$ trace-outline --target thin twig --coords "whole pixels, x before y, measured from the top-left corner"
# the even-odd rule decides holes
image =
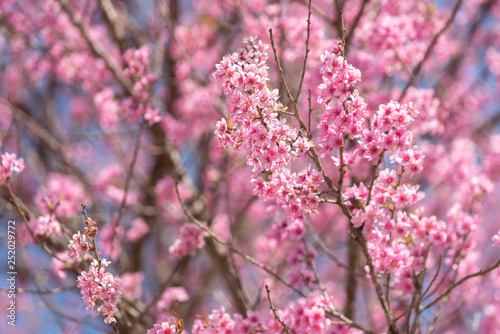
[[[175,184],[175,188],[178,199],[184,212],[191,222],[192,222],[201,229],[208,234],[209,237],[218,243],[225,246],[230,250],[235,253],[239,255],[244,259],[260,268],[289,288],[301,296],[305,297],[304,293],[291,285],[291,284],[287,282],[277,274],[270,269],[259,262],[250,256],[240,251],[222,239],[214,232],[209,228],[205,226],[194,217],[189,211],[186,207],[181,198],[179,193],[178,186],[178,182],[176,179]]]
[[[99,268],[101,267],[101,260],[98,253],[96,241],[96,237],[94,236],[93,238],[89,238],[92,240],[93,244],[93,250],[97,259]],[[86,212],[86,205],[82,203],[81,205],[82,209],[81,213],[82,213],[85,219],[85,222],[88,227],[89,225],[89,221],[91,221],[88,216]]]
[[[305,125],[300,116],[298,109],[296,100],[293,97],[285,81],[283,69],[279,60],[276,49],[272,29],[269,29],[271,44],[274,55],[278,68],[280,75],[281,81],[292,104],[294,109],[294,115],[299,123],[301,129],[307,130]],[[333,183],[333,181],[329,178],[324,169],[317,153],[313,145],[309,150],[310,155],[319,171],[323,173],[323,177],[331,192],[336,196],[337,194],[337,190]],[[308,135],[309,140],[313,139],[309,132]]]
[[[311,121],[312,115],[311,98],[311,90],[309,87],[308,91],[309,95],[308,96],[308,130],[308,134],[311,135]]]
[[[119,226],[124,213],[125,206],[127,201],[128,192],[129,190],[134,168],[137,161],[139,150],[141,143],[142,136],[144,132],[146,122],[143,118],[140,128],[139,132],[137,136],[132,159],[127,174],[124,187],[124,192],[118,213],[118,216],[116,220],[114,228],[117,229]],[[112,235],[110,255],[113,251],[116,233]]]
[[[313,237],[315,241],[322,251],[340,267],[341,267],[345,269],[349,269],[350,268],[339,260],[337,258],[331,251],[324,243],[311,224],[307,221],[306,222],[306,226]]]
[[[437,304],[439,301],[447,296],[457,287],[466,281],[472,278],[476,277],[483,276],[492,271],[500,266],[500,258],[495,264],[488,268],[483,270],[483,269],[475,273],[467,275],[457,282],[453,284],[442,294],[433,301],[427,305],[421,308],[421,312],[422,312]]]
[[[389,327],[389,333],[394,334],[398,332],[390,306],[388,301],[385,297],[383,290],[375,272],[374,266],[368,250],[366,240],[362,233],[359,229],[355,229],[350,225],[351,232],[353,233],[361,246],[362,251],[369,267],[370,274],[377,296],[380,302],[386,317]]]
[[[427,334],[431,334],[433,332],[438,319],[443,311],[446,304],[449,299],[450,296],[449,295],[445,297],[434,317],[430,325],[429,326]]]
[[[268,300],[270,305],[270,309],[271,309],[274,315],[276,320],[281,324],[285,332],[285,333],[289,334],[289,329],[281,318],[277,315],[276,310],[276,309],[273,305],[270,295],[270,291],[268,286],[266,283],[265,287],[267,294]]]
[[[160,286],[159,291],[156,295],[151,301],[145,308],[142,314],[147,314],[152,307],[160,300],[163,295],[163,294],[170,285],[175,276],[178,272],[185,264],[190,257],[191,256],[184,256],[178,261],[176,265],[164,282],[162,282]]]
[[[281,63],[278,57],[275,45],[272,29],[269,29],[271,44],[273,51],[275,59],[279,72],[281,80],[282,83],[284,87],[288,97],[292,103],[294,107],[294,109],[297,109],[296,103],[294,97],[293,97],[289,88],[285,80],[283,68],[282,69]],[[302,123],[301,126],[302,128]]]
[[[65,261],[60,258],[50,249],[47,246],[43,240],[41,240],[35,236],[29,224],[29,218],[22,206],[26,207],[23,203],[22,205],[20,201],[17,197],[13,192],[11,187],[9,183],[3,184],[3,185],[7,190],[12,203],[13,203],[17,210],[20,214],[31,237],[34,241],[42,247],[42,249],[54,258],[64,263]],[[29,215],[32,216],[32,214],[28,212]]]
[[[309,248],[306,242],[305,238],[302,238],[302,242],[303,242],[306,254],[306,257],[305,257],[307,265],[309,266],[313,273],[315,277],[316,282],[323,295],[326,300],[330,300],[329,294],[321,281],[318,273],[313,263],[309,254]]]
[[[423,294],[424,297],[428,292],[436,280],[439,274],[441,268],[443,257],[443,255],[440,255],[438,265],[438,267],[435,274],[432,279],[427,288]]]
[[[342,43],[342,47],[341,51],[342,57],[346,58],[345,57],[345,53],[346,37],[346,29],[344,24],[343,11],[344,10],[340,10],[340,22],[341,32],[340,32]]]
[[[306,46],[306,51],[305,53],[303,65],[301,77],[300,76],[300,81],[297,93],[295,97],[295,101],[297,102],[299,98],[301,91],[306,71],[308,55],[310,51],[309,46],[310,35],[311,17],[311,4],[312,0],[309,0],[308,7],[307,31],[307,36],[305,44]]]

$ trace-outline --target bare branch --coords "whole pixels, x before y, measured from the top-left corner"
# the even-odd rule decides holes
[[[297,93],[295,97],[295,101],[297,102],[299,98],[301,91],[305,75],[307,63],[308,55],[310,51],[309,46],[310,33],[311,17],[311,4],[312,0],[309,0],[308,7],[307,31],[307,38],[305,43],[306,47],[306,51],[305,53],[303,65],[302,72],[300,79],[300,81]]]
[[[276,310],[276,309],[273,305],[270,295],[270,291],[268,286],[266,283],[265,288],[267,293],[268,299],[270,305],[270,309],[271,309],[274,315],[276,320],[282,325],[284,330],[286,334],[289,334],[289,329],[281,318],[277,315]]]
[[[492,271],[500,266],[500,258],[495,264],[488,268],[483,270],[483,269],[475,273],[467,275],[461,279],[457,282],[453,284],[443,293],[433,301],[427,305],[421,307],[421,312],[422,312],[437,304],[439,301],[449,295],[455,288],[459,286],[463,283],[472,278],[477,277],[483,276]]]
[[[188,210],[184,204],[180,196],[178,188],[178,180],[175,181],[175,186],[177,197],[181,205],[184,212],[191,222],[192,222],[201,229],[208,234],[209,237],[218,243],[227,247],[233,252],[239,255],[244,259],[251,263],[260,268],[280,282],[298,294],[303,297],[305,297],[304,293],[297,289],[287,282],[277,274],[270,269],[259,262],[250,256],[240,251],[222,239],[214,232],[209,228],[205,226],[194,217]]]

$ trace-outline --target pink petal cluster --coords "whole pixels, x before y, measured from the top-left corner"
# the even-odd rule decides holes
[[[72,217],[79,212],[81,203],[88,203],[90,202],[82,184],[73,177],[61,174],[52,173],[48,175],[47,186],[40,188],[35,199],[36,206],[42,213],[49,214],[53,213],[57,216],[63,218],[68,218]]]
[[[320,71],[323,83],[319,85],[319,94],[317,100],[326,110],[320,116],[320,122],[317,127],[320,131],[319,140],[320,154],[325,155],[333,149],[343,147],[346,138],[354,139],[359,138],[365,125],[366,109],[366,104],[363,99],[354,88],[361,78],[361,74],[359,70],[355,68],[350,64],[339,54],[341,49],[337,48],[331,52],[327,51],[320,57],[321,63]]]
[[[105,225],[101,228],[99,233],[100,239],[100,250],[105,254],[113,261],[117,260],[122,250],[122,241],[125,236],[124,226],[116,226],[116,220]]]
[[[158,111],[151,105],[150,98],[156,78],[154,74],[149,69],[149,60],[151,53],[151,49],[145,45],[138,49],[130,49],[126,51],[123,58],[125,64],[124,75],[133,82],[133,89],[132,96],[121,101],[121,107],[125,114],[126,119],[132,124],[135,124],[138,119],[143,115],[148,122],[150,126],[161,121],[161,117]]]
[[[310,166],[298,173],[292,173],[287,168],[280,173],[274,173],[269,176],[267,182],[260,176],[255,177],[252,181],[254,184],[253,194],[258,195],[261,200],[268,201],[274,200],[279,203],[289,218],[302,220],[305,215],[316,212],[319,204],[318,188],[322,179],[322,175]]]
[[[149,329],[146,334],[174,334],[181,333],[181,331],[177,325],[177,321],[174,317],[170,316],[166,316],[165,319],[163,319],[154,324],[153,328]]]
[[[228,120],[223,119],[216,124],[215,134],[222,146],[243,150],[247,155],[247,164],[252,166],[255,173],[265,170],[280,172],[289,164],[292,159],[307,151],[311,145],[306,138],[299,136],[296,129],[286,124],[286,120],[278,118],[284,107],[277,102],[278,98],[278,90],[270,90],[267,85],[268,77],[267,67],[265,63],[268,56],[266,50],[269,46],[260,41],[256,42],[255,38],[244,39],[245,46],[237,52],[227,56],[216,66],[215,79],[223,86],[225,94],[229,95],[226,106],[231,116]]]
[[[119,124],[120,118],[120,107],[115,97],[115,93],[111,88],[107,87],[102,90],[94,95],[93,101],[97,108],[98,112],[99,119],[99,123],[103,129],[107,130],[112,128]]]
[[[19,173],[23,171],[24,167],[24,160],[21,158],[17,159],[16,154],[5,152],[0,158],[1,162],[0,167],[0,184],[6,183],[13,173]]]
[[[204,239],[206,235],[204,231],[192,223],[189,223],[182,226],[179,237],[176,239],[169,249],[170,254],[175,258],[184,256],[190,254],[194,254],[196,251],[196,249],[200,249],[204,247],[205,243]]]
[[[61,224],[56,220],[54,215],[45,215],[29,221],[29,225],[35,237],[42,238],[48,238],[52,236],[62,236]]]
[[[225,94],[230,96],[227,99],[227,109],[231,117],[217,122],[215,134],[223,147],[231,147],[246,153],[247,157],[246,164],[253,167],[254,179],[254,194],[258,194],[263,201],[274,199],[283,206],[287,215],[295,219],[302,219],[303,215],[316,212],[319,201],[316,188],[319,184],[319,174],[310,167],[297,174],[289,172],[288,167],[291,161],[305,154],[311,147],[311,142],[294,128],[287,124],[285,119],[280,116],[285,109],[278,101],[278,91],[269,89],[267,85],[268,73],[265,63],[268,56],[266,51],[269,46],[253,38],[243,39],[244,47],[237,52],[227,56],[217,65],[214,76],[224,89]],[[258,175],[262,170],[268,174],[267,180]]]
[[[77,233],[73,235],[72,239],[69,244],[68,247],[70,249],[69,254],[69,258],[73,260],[77,261],[81,260],[88,251],[92,249],[92,247],[86,240],[86,236],[80,234],[80,230]]]
[[[121,295],[121,280],[110,273],[105,271],[105,268],[111,263],[103,259],[101,262],[101,267],[95,258],[91,263],[88,271],[82,271],[81,275],[77,278],[78,282],[77,287],[80,287],[82,296],[87,309],[94,309],[97,303],[97,311],[105,317],[104,323],[109,324],[116,321],[115,315],[118,311],[117,307],[118,299]]]
[[[126,238],[128,241],[135,242],[139,240],[145,236],[149,231],[149,227],[146,222],[143,218],[137,218],[133,220],[132,225],[127,231],[126,234]]]
[[[123,296],[129,300],[138,300],[142,295],[143,290],[142,288],[144,280],[144,273],[140,272],[126,272],[121,277],[121,289]]]
[[[159,313],[165,313],[169,311],[174,301],[184,302],[189,300],[189,296],[186,291],[184,287],[178,286],[180,287],[171,287],[167,288],[156,305],[156,308]]]
[[[361,332],[336,323],[328,317],[325,311],[330,305],[323,297],[313,296],[305,298],[301,298],[288,304],[284,308],[277,311],[278,315],[288,328],[290,332],[297,333],[325,334],[338,333],[345,333],[356,334]],[[284,333],[283,326],[276,320],[274,315],[271,311],[256,313],[249,311],[245,319],[241,314],[235,314],[232,318],[230,314],[226,313],[224,308],[213,310],[211,314],[204,319],[196,319],[192,329],[193,334],[248,334],[256,332],[266,334],[279,334]]]

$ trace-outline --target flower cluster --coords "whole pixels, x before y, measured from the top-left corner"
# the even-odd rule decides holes
[[[445,223],[436,219],[436,217],[427,217],[416,214],[407,214],[404,210],[420,202],[425,195],[418,191],[418,185],[400,184],[395,170],[385,169],[379,173],[379,177],[375,180],[371,193],[363,183],[347,188],[343,195],[346,201],[355,199],[358,206],[350,204],[353,215],[352,222],[355,228],[364,225],[367,238],[367,245],[373,264],[375,273],[391,272],[396,287],[410,293],[413,289],[412,280],[412,270],[418,270],[423,263],[423,258],[426,253],[425,245],[433,244],[440,248],[448,241],[448,236]]]
[[[318,128],[320,131],[319,140],[320,154],[325,155],[333,149],[343,147],[346,138],[354,139],[360,137],[362,131],[365,123],[366,111],[366,104],[363,99],[354,88],[361,78],[361,72],[352,66],[340,54],[341,48],[337,48],[332,52],[325,51],[325,54],[320,57],[321,65],[320,72],[322,76],[323,83],[319,85],[319,94],[317,100],[326,110],[321,114]]]
[[[118,103],[115,98],[115,94],[111,88],[106,88],[101,91],[95,94],[93,99],[96,106],[98,110],[99,123],[104,130],[109,129],[119,124],[120,118],[120,107]]]
[[[291,173],[287,168],[280,173],[274,173],[269,176],[266,182],[261,176],[255,177],[252,181],[254,184],[253,194],[258,195],[261,200],[267,201],[276,200],[281,206],[287,216],[293,219],[303,220],[304,215],[316,212],[319,204],[318,188],[322,179],[322,175],[310,166],[298,173]]]
[[[150,97],[153,86],[156,79],[155,75],[149,71],[149,60],[151,53],[149,46],[143,46],[137,50],[131,49],[126,51],[123,57],[126,67],[124,71],[125,76],[133,82],[133,95],[129,98],[125,99],[121,102],[121,106],[125,113],[126,118],[132,125],[136,122],[138,118],[144,115],[144,119],[148,121],[150,125],[161,121],[161,117],[158,110],[153,107],[150,102]]]
[[[422,165],[423,155],[419,147],[413,145],[413,133],[408,130],[409,125],[414,119],[418,113],[411,105],[400,105],[398,102],[392,101],[385,105],[380,105],[378,110],[372,118],[371,127],[366,129],[363,134],[358,151],[359,154],[368,160],[376,159],[383,150],[392,151],[391,160],[396,162],[403,166],[407,167],[411,173],[416,173],[422,170]]]
[[[77,287],[81,288],[81,293],[87,309],[94,309],[97,303],[97,311],[107,318],[103,321],[107,324],[114,322],[116,322],[115,315],[118,311],[117,307],[118,299],[121,295],[121,280],[110,273],[105,271],[105,268],[111,263],[102,258],[100,264],[95,258],[90,265],[88,272],[82,271],[81,275],[77,277],[78,283]]]
[[[156,305],[157,312],[161,313],[165,313],[169,311],[175,301],[184,302],[189,300],[189,296],[186,291],[184,287],[168,287],[165,291]]]
[[[229,96],[227,100],[227,108],[231,118],[217,122],[215,133],[221,145],[225,147],[232,147],[243,150],[247,155],[247,164],[253,167],[254,173],[266,170],[280,172],[289,164],[292,159],[307,151],[311,145],[307,139],[298,135],[296,129],[286,124],[286,120],[279,118],[280,112],[284,110],[282,105],[278,103],[278,90],[270,90],[267,86],[268,74],[265,62],[268,56],[266,50],[269,46],[260,41],[256,43],[255,38],[244,39],[245,47],[238,52],[227,56],[216,66],[217,70],[214,74],[217,81],[223,86],[225,94]]]
[[[121,289],[123,296],[129,300],[138,300],[141,296],[143,292],[142,288],[144,279],[144,273],[140,272],[126,272],[121,277],[122,284]]]
[[[65,218],[69,218],[75,215],[79,210],[81,203],[88,203],[89,201],[88,197],[82,184],[73,177],[61,174],[52,173],[48,175],[47,186],[39,189],[35,201],[38,209],[45,214],[54,214],[58,217]]]
[[[223,86],[225,94],[230,96],[227,99],[227,109],[231,117],[217,122],[215,133],[222,147],[232,147],[245,152],[247,156],[247,164],[253,167],[254,179],[254,194],[258,194],[263,201],[275,200],[282,205],[288,217],[295,219],[302,219],[304,214],[308,214],[316,211],[319,201],[317,194],[317,187],[319,183],[319,174],[310,168],[299,173],[292,173],[287,169],[292,160],[306,153],[311,147],[310,141],[295,129],[287,124],[285,119],[280,118],[282,113],[285,109],[278,101],[278,90],[270,90],[267,85],[268,77],[266,62],[268,45],[258,42],[254,38],[244,39],[244,47],[237,52],[227,56],[216,66],[217,70],[214,74],[217,81]],[[268,175],[266,180],[257,174],[264,172]]]
[[[29,221],[29,225],[32,231],[34,236],[38,238],[48,238],[51,236],[61,236],[61,224],[55,219],[54,215],[45,215]]]
[[[85,235],[81,235],[79,231],[73,235],[68,246],[69,250],[57,253],[57,258],[52,258],[52,267],[54,271],[59,279],[63,279],[67,277],[66,269],[76,270],[83,260],[84,261],[91,260],[93,256],[89,253],[92,249],[92,245],[87,242]]]
[[[136,242],[144,237],[149,231],[149,227],[146,222],[143,218],[137,218],[133,220],[132,225],[127,231],[126,234],[126,238],[127,240],[132,242]]]
[[[201,229],[193,224],[189,223],[181,227],[179,236],[170,247],[169,250],[170,254],[174,257],[181,257],[190,254],[194,254],[198,248],[199,249],[203,248],[205,244],[204,240],[206,233]]]
[[[78,234],[74,234],[70,243],[68,246],[69,250],[70,249],[69,253],[69,257],[73,260],[81,260],[88,251],[92,249],[92,247],[86,240],[86,239],[85,235],[81,235],[79,231],[76,233]]]
[[[290,303],[282,310],[278,310],[277,313],[280,318],[291,331],[295,333],[359,333],[359,331],[348,329],[344,326],[335,324],[335,322],[328,318],[325,311],[331,305],[322,297],[313,295],[307,298],[302,298]],[[217,334],[221,333],[228,334],[251,333],[257,332],[268,334],[276,334],[284,332],[283,327],[271,312],[265,313],[266,312],[254,313],[249,311],[246,318],[239,314],[236,314],[232,317],[222,308],[218,310],[213,310],[209,316],[201,319],[196,319],[193,328],[193,334]]]
[[[178,334],[183,332],[183,321],[181,320],[175,319],[174,317],[170,316],[166,316],[165,318],[159,321],[155,324],[153,328],[149,329],[146,334]]]
[[[6,183],[12,175],[14,173],[21,173],[24,168],[24,161],[22,158],[16,159],[16,154],[9,153],[5,152],[0,158],[1,162],[0,169],[0,184]]]

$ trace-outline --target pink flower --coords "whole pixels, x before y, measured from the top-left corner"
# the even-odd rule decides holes
[[[94,309],[97,300],[101,301],[96,311],[102,314],[105,318],[104,322],[108,324],[117,321],[114,317],[118,311],[117,307],[118,299],[121,295],[121,280],[104,270],[110,263],[104,259],[101,262],[101,268],[96,258],[91,263],[88,271],[83,271],[77,279],[78,282],[77,287],[79,287],[85,304],[87,309]]]
[[[122,287],[121,289],[124,297],[130,300],[136,300],[140,298],[142,294],[142,286],[144,279],[144,274],[141,272],[128,272],[123,274],[121,278],[122,283]]]
[[[86,241],[86,239],[85,235],[81,235],[79,231],[78,230],[77,234],[74,234],[70,243],[68,246],[69,250],[70,248],[69,257],[73,260],[81,260],[86,253],[88,251],[91,249],[91,245]]]
[[[29,225],[35,237],[42,238],[47,238],[51,236],[61,236],[62,232],[60,223],[57,221],[53,215],[47,215],[45,216],[41,216],[35,219],[30,219]]]
[[[170,247],[169,250],[170,254],[174,257],[181,257],[185,255],[192,254],[196,253],[196,249],[200,249],[204,247],[205,243],[204,239],[206,234],[202,229],[191,223],[183,225],[181,229],[179,236]]]
[[[48,175],[47,188],[40,188],[37,194],[35,201],[37,206],[40,211],[46,214],[50,214],[54,213],[56,216],[64,218],[70,218],[79,212],[81,203],[89,203],[89,200],[82,184],[75,179],[73,177],[61,174],[52,173]]]
[[[16,159],[16,154],[5,152],[0,158],[1,162],[0,167],[0,184],[6,183],[13,173],[19,173],[23,171],[24,167],[24,161],[22,158]]]
[[[136,218],[132,223],[132,227],[126,231],[126,239],[132,242],[135,242],[139,240],[146,235],[149,231],[149,227],[143,218]]]

